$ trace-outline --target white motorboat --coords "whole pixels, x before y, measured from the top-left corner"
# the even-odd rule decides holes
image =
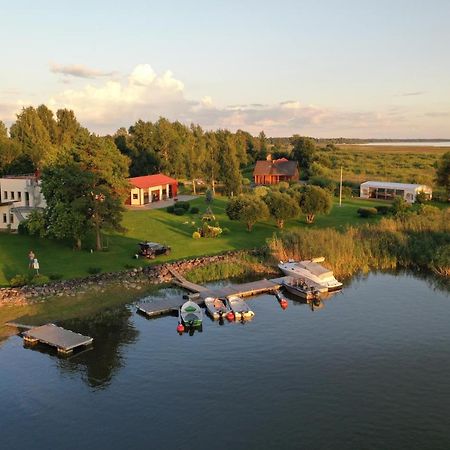
[[[335,279],[332,271],[324,267],[319,263],[324,261],[324,258],[315,258],[311,260],[299,261],[290,260],[286,262],[281,261],[278,265],[279,269],[286,275],[287,275],[304,280],[308,286],[311,286],[321,293],[331,292],[342,289],[342,283]]]
[[[218,320],[225,317],[228,312],[231,310],[227,307],[222,299],[210,297],[205,298],[205,307],[208,313],[214,320]]]
[[[227,305],[231,310],[234,314],[235,320],[249,320],[254,316],[254,312],[251,310],[246,302],[240,298],[236,296],[231,296],[227,298]]]

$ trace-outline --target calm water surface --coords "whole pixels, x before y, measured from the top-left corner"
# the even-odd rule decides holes
[[[343,292],[326,301],[323,309],[312,311],[309,306],[290,301],[287,311],[282,310],[273,296],[262,296],[249,300],[256,314],[252,323],[219,325],[206,319],[202,333],[179,336],[176,331],[177,318],[170,317],[148,320],[136,314],[130,305],[89,319],[65,322],[65,326],[96,338],[94,349],[65,360],[57,358],[53,352],[24,349],[20,337],[9,338],[0,348],[0,447],[6,449],[113,449],[138,448],[175,449],[450,449],[450,297],[448,292],[433,289],[426,281],[407,275],[372,274],[366,279],[354,280]]]

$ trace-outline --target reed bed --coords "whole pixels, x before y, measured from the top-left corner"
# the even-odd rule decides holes
[[[268,243],[271,256],[276,260],[299,259],[308,259],[319,256],[325,256],[325,265],[332,269],[338,277],[348,277],[359,271],[366,272],[371,269],[381,269],[411,268],[431,271],[443,277],[450,277],[450,213],[448,209],[440,211],[434,209],[423,214],[413,214],[400,218],[383,218],[378,224],[368,224],[357,228],[349,227],[342,231],[329,228],[323,229],[313,229],[297,228],[273,236]]]

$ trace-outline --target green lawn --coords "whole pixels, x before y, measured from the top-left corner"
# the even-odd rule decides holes
[[[140,211],[127,211],[124,216],[124,224],[128,231],[122,235],[114,234],[108,235],[108,248],[105,252],[74,251],[68,243],[14,234],[0,233],[0,286],[8,286],[8,280],[14,275],[27,273],[27,255],[31,248],[36,254],[41,266],[41,273],[45,275],[60,274],[65,278],[84,277],[88,275],[88,268],[99,267],[104,271],[116,271],[125,269],[127,265],[140,265],[149,263],[141,259],[136,261],[132,256],[137,251],[137,243],[142,240],[165,242],[173,248],[170,256],[157,258],[156,262],[218,253],[228,250],[251,248],[261,246],[277,229],[272,222],[256,224],[251,233],[246,232],[244,224],[229,221],[225,214],[226,199],[215,198],[212,208],[221,226],[229,229],[230,233],[215,239],[205,239],[195,240],[191,237],[199,222],[199,217],[188,214],[184,216],[176,216],[168,213],[164,210]],[[366,223],[368,219],[360,219],[355,211],[362,206],[373,206],[383,203],[356,199],[343,202],[342,208],[335,204],[330,216],[319,216],[312,227],[342,227],[348,224],[356,225],[362,223]],[[302,218],[287,223],[286,228],[298,226],[307,226]],[[197,206],[203,211],[206,207],[202,197],[190,203]]]

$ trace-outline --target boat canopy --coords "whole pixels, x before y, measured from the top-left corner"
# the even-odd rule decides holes
[[[301,267],[309,271],[314,275],[320,278],[321,279],[325,279],[333,276],[333,272],[330,270],[315,262],[311,261],[302,261],[298,263],[300,267]]]

